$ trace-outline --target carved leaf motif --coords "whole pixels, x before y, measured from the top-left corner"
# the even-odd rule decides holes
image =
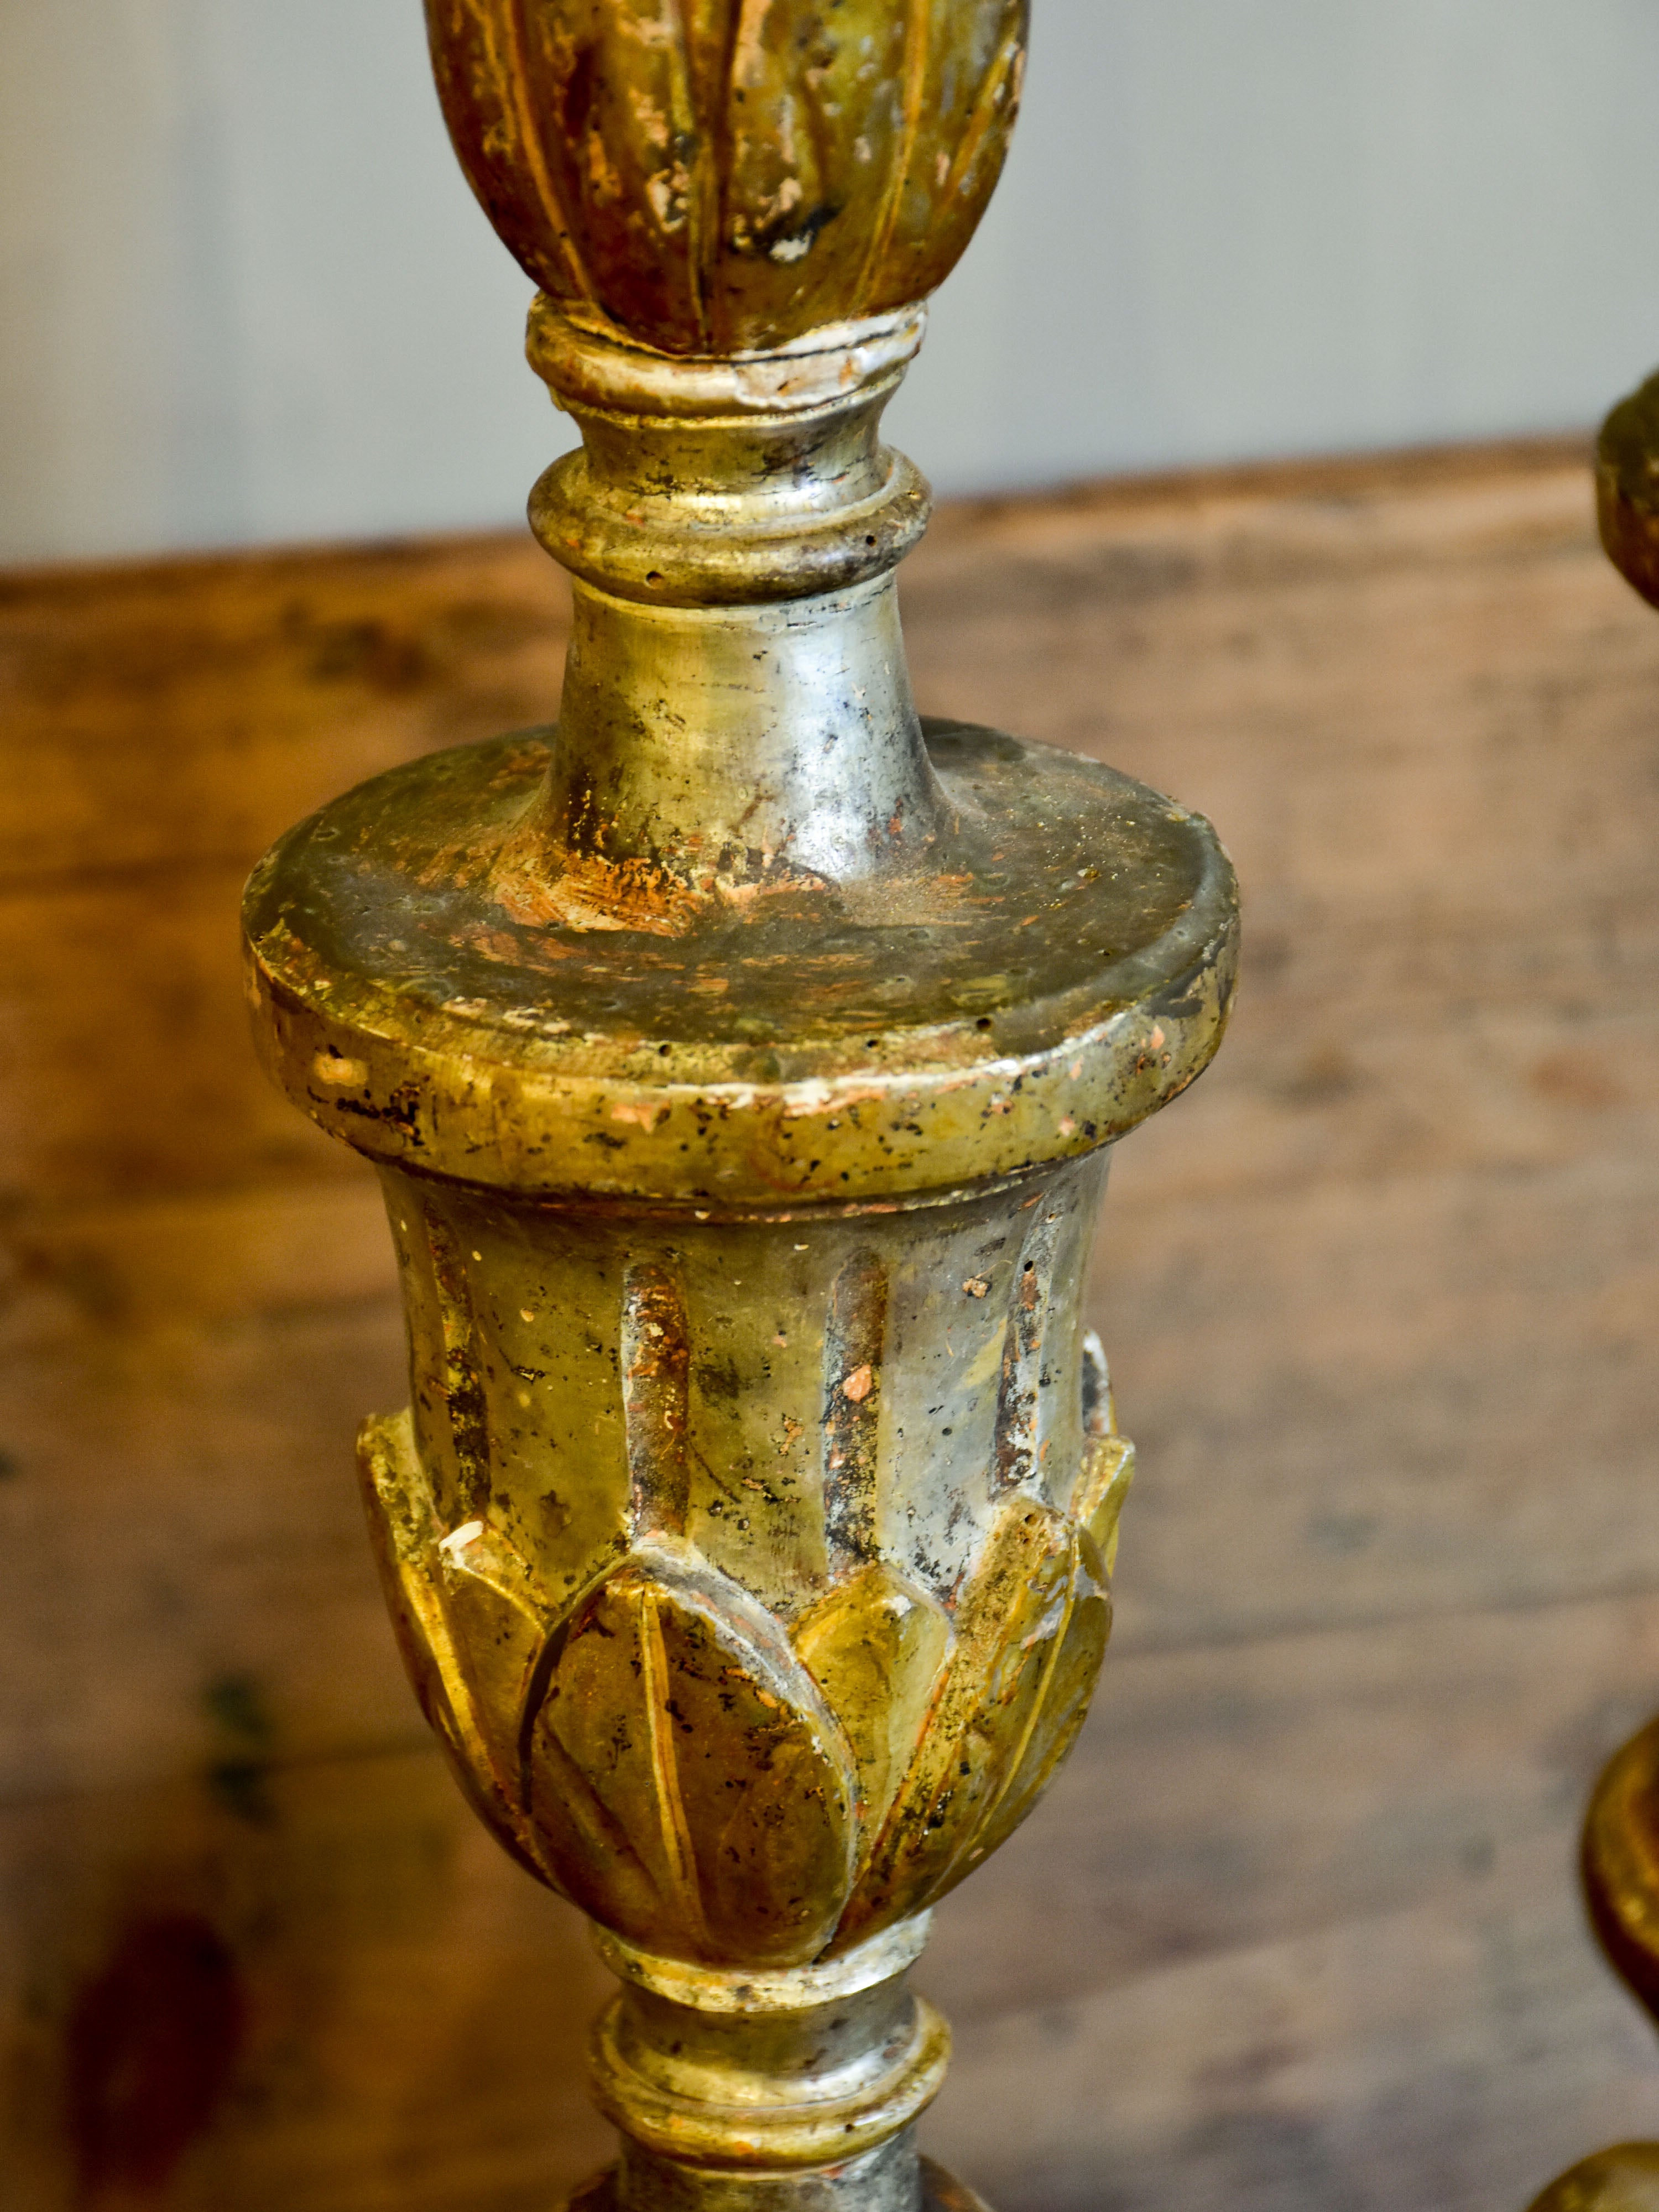
[[[1133,1444],[1127,1439],[1114,1434],[1088,1440],[1073,1508],[1073,1517],[1087,1533],[1102,1559],[1103,1571],[1109,1577],[1115,1565],[1121,1516],[1135,1471],[1136,1457]]]
[[[605,1924],[664,1954],[740,1963],[798,1963],[823,1948],[842,1911],[852,1883],[857,1833],[854,1755],[813,1681],[773,1618],[684,1541],[648,1540],[557,1618],[526,1564],[483,1522],[441,1531],[406,1415],[367,1425],[359,1447],[372,1528],[398,1640],[427,1717],[446,1747],[472,1805],[521,1863]]]
[[[836,1926],[851,1886],[855,1843],[854,1765],[841,1730],[773,1618],[686,1545],[643,1546],[570,1617],[529,1741],[530,1811],[564,1888],[604,1923],[660,1953],[734,1963],[799,1964],[815,1956]],[[648,1887],[594,1850],[571,1815],[595,1805],[628,1846]]]
[[[912,1760],[936,1694],[951,1637],[949,1618],[939,1603],[886,1565],[878,1563],[828,1594],[797,1624],[793,1643],[852,1743],[859,1774],[859,1818],[866,1849],[880,1831],[894,1796]]]
[[[434,1519],[429,1486],[415,1445],[408,1412],[366,1423],[358,1440],[358,1461],[373,1546],[399,1650],[423,1711],[474,1809],[517,1859],[544,1881],[553,1881],[521,1812],[509,1773],[502,1772],[491,1749],[495,1728],[477,1698],[445,1604],[442,1578],[435,1570],[441,1531]]]
[[[1121,1514],[1135,1473],[1136,1456],[1133,1443],[1119,1434],[1108,1365],[1099,1336],[1091,1330],[1084,1340],[1083,1389],[1085,1450],[1071,1504],[1072,1519],[1087,1531],[1100,1555],[1108,1577],[1115,1566]]]
[[[999,174],[1017,110],[1026,28],[1026,0],[426,0],[440,94],[462,165],[498,233],[529,273],[568,309],[596,314],[668,353],[719,353],[778,344],[819,324],[902,306],[936,288],[964,249]]]
[[[1070,1751],[1086,1716],[1106,1652],[1112,1618],[1109,1587],[1097,1549],[1086,1532],[1079,1532],[1066,1628],[1048,1649],[1043,1680],[1030,1704],[1021,1745],[1006,1766],[1000,1789],[968,1849],[955,1861],[943,1888],[951,1887],[999,1848],[1032,1810]]]
[[[933,1903],[994,1850],[1036,1802],[1081,1726],[1110,1629],[1107,1568],[1134,1455],[1115,1430],[1105,1363],[1092,1339],[1084,1347],[1084,1451],[1065,1514],[1036,1496],[1035,1409],[1044,1304],[1018,1273],[997,1407],[991,1489],[1015,1476],[953,1609],[914,1584],[880,1553],[880,1401],[888,1324],[886,1273],[861,1251],[838,1274],[824,1339],[825,1551],[838,1578],[787,1635],[779,1620],[685,1539],[690,1330],[682,1290],[664,1269],[641,1263],[625,1276],[619,1346],[632,1544],[576,1595],[552,1601],[537,1570],[483,1514],[446,1528],[407,1416],[368,1425],[361,1449],[371,1519],[399,1638],[423,1704],[477,1809],[521,1862],[605,1923],[655,1951],[730,1965],[799,1964]]]
[[[1105,1650],[1110,1605],[1073,1523],[1028,1497],[1006,1506],[956,1611],[954,1650],[927,1733],[876,1844],[858,1896],[837,1934],[837,1948],[933,1902],[963,1877],[983,1852],[976,1848],[994,1823],[1004,1834],[1017,1823],[1074,1734]]]
[[[515,1803],[520,1800],[520,1717],[529,1699],[538,1662],[554,1626],[553,1616],[525,1564],[498,1535],[476,1521],[437,1544],[436,1559],[452,1647],[477,1718],[477,1729],[501,1793]]]

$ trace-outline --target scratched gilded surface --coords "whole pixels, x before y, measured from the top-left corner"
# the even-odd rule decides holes
[[[550,1206],[538,1214],[465,1187],[384,1171],[415,1352],[411,1413],[366,1430],[362,1457],[388,1593],[418,1693],[480,1811],[515,1855],[602,1923],[656,1954],[734,1966],[804,1965],[932,1905],[999,1844],[1031,1807],[1081,1723],[1109,1631],[1109,1564],[1133,1455],[1115,1431],[1098,1347],[1083,1337],[1078,1293],[1108,1158],[1101,1152],[1013,1188],[912,1212],[659,1223]]]
[[[499,234],[539,283],[532,360],[583,434],[533,495],[536,534],[573,574],[573,634],[557,723],[398,768],[319,810],[255,871],[245,907],[250,994],[267,1064],[295,1103],[380,1167],[399,1258],[410,1346],[410,1408],[363,1431],[360,1462],[386,1594],[415,1687],[477,1812],[521,1863],[589,1914],[623,1984],[589,2051],[594,2097],[623,2138],[606,2192],[623,2211],[922,2212],[955,2191],[922,2171],[913,2127],[944,2080],[949,2031],[905,1983],[934,1904],[997,1847],[1035,1803],[1079,1729],[1107,1644],[1112,1543],[1131,1462],[1079,1304],[1109,1146],[1201,1073],[1225,1024],[1237,951],[1233,875],[1209,825],[1126,776],[988,728],[920,720],[905,667],[892,572],[926,522],[923,480],[879,441],[880,414],[921,336],[920,301],[957,258],[994,184],[1018,102],[1022,0],[428,0],[439,87],[458,151]]]
[[[890,574],[910,531],[883,529],[881,503],[910,495],[877,429],[894,362],[862,329],[818,346],[811,369],[747,386],[691,363],[567,333],[548,360],[574,395],[586,447],[547,543],[576,569],[574,634],[558,724],[400,767],[321,808],[256,870],[245,904],[249,984],[267,1062],[295,1102],[380,1167],[399,1252],[411,1348],[411,1409],[366,1431],[362,1461],[388,1596],[415,1686],[477,1810],[520,1862],[580,1905],[635,1965],[592,2046],[595,2097],[624,2136],[616,2186],[624,2212],[755,2212],[750,2170],[775,2176],[781,2212],[921,2212],[925,2189],[911,2126],[944,2079],[947,2031],[902,1982],[935,1902],[994,1850],[1034,1804],[1081,1725],[1109,1629],[1109,1554],[1129,1462],[1078,1307],[1109,1145],[1195,1079],[1220,1041],[1235,966],[1232,872],[1207,824],[1127,776],[986,728],[918,719],[905,673]],[[655,503],[586,532],[621,456]],[[751,603],[717,587],[743,531],[769,552]]]
[[[459,160],[495,228],[524,268],[568,312],[586,312],[669,354],[719,354],[778,345],[819,325],[878,313],[926,296],[945,279],[965,247],[999,177],[1018,107],[1027,21],[1027,0],[426,0],[440,94]]]
[[[495,865],[519,824],[538,825],[549,742],[528,737],[416,763],[331,804],[279,845],[249,887],[250,975],[274,1072],[319,1120],[377,1160],[386,1185],[410,1334],[412,1407],[366,1431],[362,1462],[389,1598],[416,1688],[478,1810],[523,1864],[644,1951],[729,1970],[806,1966],[925,1911],[989,1855],[1033,1806],[1080,1726],[1107,1644],[1110,1554],[1130,1462],[1079,1304],[1112,1138],[1192,1079],[1215,1047],[1231,992],[1231,874],[1205,825],[1124,777],[981,730],[928,726],[945,823],[898,872],[738,901],[668,938],[524,902]]]

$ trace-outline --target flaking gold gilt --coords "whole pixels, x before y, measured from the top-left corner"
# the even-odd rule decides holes
[[[1116,1433],[1098,1344],[1080,1335],[1074,1255],[1087,1237],[1100,1182],[1097,1160],[1008,1200],[963,1203],[931,1217],[923,1255],[906,1219],[811,1224],[789,1309],[757,1351],[714,1307],[739,1302],[717,1267],[722,1231],[660,1235],[647,1258],[640,1226],[580,1231],[552,1212],[514,1250],[485,1249],[492,1226],[435,1188],[390,1174],[387,1186],[416,1328],[415,1410],[367,1427],[361,1452],[371,1521],[410,1673],[473,1800],[514,1853],[605,1927],[652,1954],[726,1967],[810,1965],[931,1907],[1024,1818],[1081,1723],[1110,1629],[1108,1565],[1133,1453]],[[775,1296],[758,1231],[742,1263]],[[795,1329],[808,1358],[775,1359]],[[578,1315],[582,1343],[559,1340]]]
[[[666,354],[723,356],[777,347],[815,327],[902,306],[934,290],[964,250],[1000,174],[1018,108],[1028,16],[1023,0],[427,0],[438,87],[458,155],[495,228],[524,268],[570,314],[597,319]]]
[[[996,177],[1016,109],[1026,21],[1015,0],[428,0],[434,57],[455,144],[492,222],[537,282],[529,358],[582,437],[534,488],[532,527],[572,577],[573,629],[556,723],[410,762],[329,804],[273,848],[247,888],[247,979],[262,1054],[293,1101],[380,1169],[410,1323],[410,1407],[364,1429],[360,1463],[389,1606],[414,1686],[473,1806],[519,1863],[589,1914],[623,1984],[589,2051],[593,2097],[622,2133],[619,2164],[576,2202],[629,2212],[971,2212],[977,2202],[920,2160],[914,2125],[944,2079],[949,2031],[907,1982],[932,1909],[1026,1817],[1081,1727],[1107,1644],[1118,1518],[1133,1467],[1081,1303],[1110,1146],[1202,1072],[1225,1027],[1237,952],[1232,871],[1206,823],[1099,763],[916,711],[906,668],[893,570],[927,522],[927,484],[880,437],[882,412],[924,334],[924,297],[960,253]]]

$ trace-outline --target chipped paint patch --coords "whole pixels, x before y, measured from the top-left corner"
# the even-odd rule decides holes
[[[313,1077],[318,1083],[330,1087],[359,1089],[366,1085],[368,1074],[368,1064],[360,1059],[341,1055],[331,1048],[327,1048],[315,1054],[312,1067]]]

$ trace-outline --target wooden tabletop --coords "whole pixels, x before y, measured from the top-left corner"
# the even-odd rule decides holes
[[[952,2014],[959,2057],[926,2143],[1005,2212],[1517,2212],[1551,2172],[1604,2141],[1659,2130],[1659,2048],[1591,1950],[1574,1893],[1575,1824],[1600,1762],[1659,1702],[1659,626],[1598,556],[1586,453],[1555,445],[1185,478],[947,510],[905,572],[904,612],[921,704],[1079,747],[1210,813],[1239,865],[1247,906],[1244,987],[1218,1067],[1117,1158],[1094,1306],[1143,1468],[1123,1522],[1117,1634],[1090,1728],[1044,1808],[944,1911],[921,1982]],[[402,1339],[372,1181],[264,1089],[246,1040],[234,924],[240,880],[265,842],[331,793],[410,753],[550,717],[567,622],[561,580],[517,536],[0,577],[0,1998],[9,2053],[0,2177],[15,2212],[541,2212],[608,2149],[580,2089],[580,2045],[605,1979],[568,1910],[538,1893],[476,1828],[428,1745],[391,1650],[349,1472],[356,1420],[402,1401]]]

